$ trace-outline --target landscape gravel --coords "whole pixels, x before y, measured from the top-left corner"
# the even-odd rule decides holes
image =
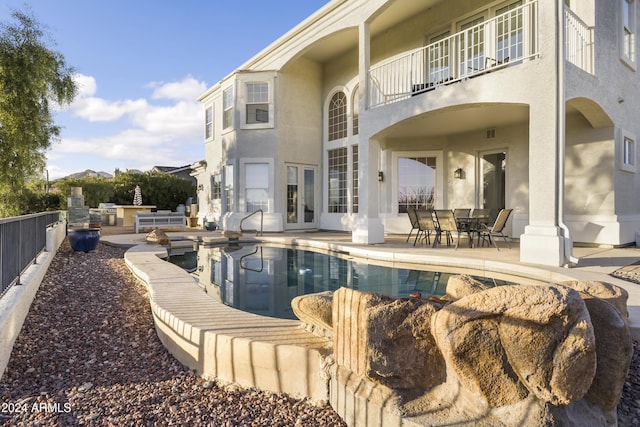
[[[293,398],[284,394],[275,394],[223,384],[202,378],[182,365],[169,354],[158,339],[153,325],[146,288],[130,273],[123,260],[124,249],[100,244],[96,250],[88,253],[72,251],[66,239],[50,266],[35,298],[22,330],[15,343],[9,364],[0,382],[0,426],[55,426],[78,425],[103,426],[345,426],[331,406]]]
[[[8,367],[0,381],[0,426],[64,426],[69,425],[116,426],[346,426],[335,411],[326,404],[320,404],[282,394],[275,394],[223,384],[199,376],[176,361],[161,344],[155,333],[146,288],[128,270],[123,261],[124,249],[100,244],[96,250],[88,253],[73,252],[65,239],[46,274],[15,344]],[[634,355],[618,408],[618,426],[640,426],[640,346],[634,341]],[[640,284],[640,277],[624,278]]]

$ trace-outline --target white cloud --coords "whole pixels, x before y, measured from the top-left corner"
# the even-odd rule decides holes
[[[197,80],[191,76],[187,76],[182,81],[166,83],[152,83],[148,86],[155,89],[152,95],[152,99],[169,99],[178,100],[193,101],[207,89],[206,83]]]
[[[72,104],[64,110],[78,118],[91,122],[105,122],[100,126],[101,136],[90,135],[94,126],[63,126],[63,133],[59,142],[53,144],[48,156],[48,167],[53,176],[71,169],[75,172],[87,169],[90,161],[108,163],[112,167],[100,167],[100,170],[111,171],[116,168],[149,170],[153,165],[166,165],[181,166],[205,157],[202,131],[202,106],[196,99],[206,88],[206,84],[188,76],[179,81],[160,84],[156,83],[148,85],[146,89],[153,89],[149,99],[140,98],[112,101],[98,96],[98,86],[94,77],[78,74],[75,79],[78,86],[78,95]],[[160,105],[153,104],[155,99],[165,99]],[[75,164],[67,165],[71,158]],[[79,164],[86,158],[86,164]],[[104,135],[106,125],[108,135]]]

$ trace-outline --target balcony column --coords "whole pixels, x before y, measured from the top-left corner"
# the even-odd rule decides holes
[[[379,217],[379,192],[378,173],[380,146],[375,140],[370,140],[365,134],[360,134],[358,157],[359,165],[359,213],[352,226],[352,242],[360,244],[375,244],[384,242],[384,227]],[[359,108],[360,112],[365,112],[368,104],[367,100],[369,93],[367,73],[370,67],[370,31],[368,22],[359,25],[359,83],[360,91]],[[366,129],[366,125],[362,121],[367,121],[366,114],[360,114],[361,129]]]
[[[566,265],[570,261],[572,244],[568,229],[563,223],[565,118],[563,29],[564,27],[563,0],[558,0],[553,3],[540,3],[540,28],[547,28],[551,30],[540,33],[542,55],[539,59],[540,75],[549,76],[546,80],[547,84],[536,87],[538,96],[530,105],[529,138],[529,223],[520,239],[520,261],[524,262],[554,266]]]

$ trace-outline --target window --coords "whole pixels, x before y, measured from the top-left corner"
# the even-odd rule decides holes
[[[234,208],[234,202],[233,204],[234,196],[234,176],[233,165],[225,165],[225,176],[224,178],[225,182],[225,186],[226,206],[227,212],[232,212]]]
[[[449,30],[430,39],[430,45],[428,62],[429,70],[429,83],[437,84],[447,80],[450,78],[449,64],[450,47]]]
[[[485,50],[484,42],[485,38],[484,33],[485,26],[483,24],[485,19],[484,16],[480,16],[460,25],[460,31],[464,31],[460,36],[460,76],[461,76],[481,70],[485,67]]]
[[[522,1],[517,1],[499,9],[495,12],[498,17],[496,21],[497,31],[497,49],[495,61],[486,65],[495,65],[519,58],[523,56],[524,49],[523,40],[523,33],[524,9],[520,9],[514,10],[522,5]]]
[[[357,87],[354,92],[352,103],[352,109],[353,113],[352,122],[352,135],[359,135],[359,87]]]
[[[621,43],[622,46],[621,51],[621,58],[630,66],[635,67],[636,59],[636,45],[635,41],[636,25],[636,4],[635,0],[620,0],[622,9]]]
[[[328,151],[328,213],[347,213],[347,149],[344,147]]]
[[[209,139],[213,138],[214,134],[213,121],[213,106],[212,106],[205,108],[205,139]]]
[[[269,202],[269,165],[265,163],[247,163],[245,166],[245,185],[246,207],[246,212],[250,213],[261,209],[265,212],[268,212]]]
[[[399,157],[397,166],[398,174],[398,213],[406,213],[408,207],[426,209],[430,209],[434,208],[436,200],[436,157]]]
[[[224,129],[228,128],[232,126],[233,104],[233,88],[227,88],[223,93],[223,127]]]
[[[246,112],[246,124],[269,123],[269,90],[268,83],[247,83],[246,88],[247,93]]]
[[[328,114],[329,125],[328,132],[328,140],[330,141],[347,137],[347,104],[346,95],[342,92],[338,92],[333,95],[330,102]]]
[[[211,178],[211,199],[216,200],[221,200],[222,195],[221,186],[221,175],[219,174],[214,174]]]
[[[621,169],[628,172],[636,172],[636,157],[635,136],[630,134],[625,131],[622,131],[621,161]]]
[[[359,209],[358,191],[359,189],[359,179],[358,156],[358,146],[354,145],[352,148],[352,209],[352,213],[358,213]]]

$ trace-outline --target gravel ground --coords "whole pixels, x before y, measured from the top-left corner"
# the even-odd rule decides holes
[[[343,422],[329,405],[319,405],[282,394],[274,394],[221,384],[203,379],[177,362],[164,348],[155,334],[146,289],[128,270],[123,261],[124,249],[101,245],[91,253],[73,252],[65,240],[49,269],[40,288],[14,347],[9,365],[0,383],[0,426],[52,426],[75,425],[110,426],[344,426]]]
[[[40,288],[14,347],[9,365],[0,383],[0,426],[52,426],[75,425],[108,426],[168,426],[172,425],[209,426],[345,426],[331,407],[293,398],[283,394],[273,394],[221,384],[200,377],[177,362],[164,348],[156,336],[144,286],[132,276],[123,261],[124,249],[101,245],[91,253],[73,252],[65,240],[53,261]],[[640,346],[634,341],[634,355],[618,410],[619,426],[640,426]],[[640,283],[640,278],[625,278]]]

